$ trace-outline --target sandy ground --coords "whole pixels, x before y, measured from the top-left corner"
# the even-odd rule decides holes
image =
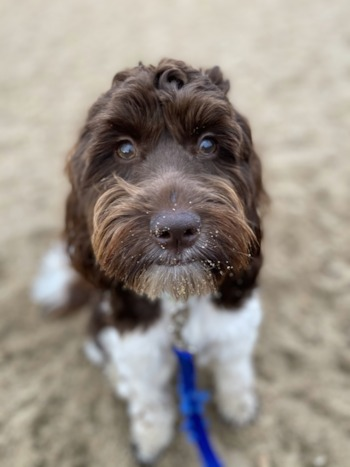
[[[114,73],[141,60],[148,64],[166,56],[184,59],[197,66],[220,64],[232,81],[231,95],[239,109],[249,116],[265,169],[265,180],[273,202],[266,218],[265,263],[261,284],[266,316],[256,354],[261,413],[255,425],[238,431],[223,425],[212,407],[208,407],[214,441],[228,467],[350,467],[350,290],[349,286],[350,172],[350,4],[348,0],[252,0],[245,2],[236,0],[112,1],[76,0],[1,0],[0,5],[0,45],[1,49],[0,100],[1,104],[0,213],[1,344],[0,355],[0,466],[7,467],[131,467],[135,465],[129,450],[126,413],[123,403],[114,400],[106,381],[85,360],[81,351],[87,314],[82,313],[69,320],[54,322],[44,320],[29,299],[29,289],[41,256],[62,226],[63,200],[68,188],[62,172],[64,156],[73,142],[89,105],[109,84]],[[159,467],[196,466],[196,457],[180,433],[159,462]]]

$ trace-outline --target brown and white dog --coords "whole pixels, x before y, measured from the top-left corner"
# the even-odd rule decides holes
[[[67,171],[72,188],[67,201],[64,241],[47,254],[33,291],[35,300],[51,312],[64,312],[90,300],[92,304],[90,335],[85,349],[89,359],[103,367],[116,393],[127,401],[131,425],[131,435],[140,462],[152,462],[172,438],[176,411],[169,386],[173,373],[171,317],[180,308],[187,307],[190,312],[182,330],[183,341],[196,353],[198,361],[212,369],[216,387],[216,400],[219,411],[226,419],[239,425],[249,422],[257,412],[251,356],[261,320],[261,310],[256,289],[262,259],[260,251],[261,229],[258,207],[263,195],[260,161],[254,150],[249,126],[246,120],[230,103],[227,97],[229,86],[218,67],[203,71],[191,67],[180,61],[165,59],[156,66],[139,66],[119,73],[114,77],[112,86],[91,108],[77,143],[68,158]]]

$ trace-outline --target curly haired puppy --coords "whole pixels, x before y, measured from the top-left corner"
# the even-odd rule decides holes
[[[114,78],[111,88],[97,100],[90,110],[78,141],[68,158],[67,171],[72,188],[67,201],[64,242],[50,251],[44,260],[42,272],[34,288],[34,298],[50,311],[63,312],[91,301],[92,309],[86,352],[91,360],[103,367],[116,393],[127,401],[131,427],[131,436],[140,462],[152,462],[173,437],[176,408],[169,387],[174,369],[171,316],[183,307],[188,308],[188,317],[182,331],[183,340],[196,354],[198,361],[212,369],[216,387],[216,400],[219,411],[228,420],[240,425],[249,422],[257,412],[251,357],[261,317],[256,281],[262,261],[260,250],[261,230],[258,206],[263,193],[260,162],[254,150],[249,126],[245,118],[232,106],[227,97],[229,86],[218,67],[206,70],[195,69],[180,61],[165,59],[156,66],[140,66],[118,73]]]

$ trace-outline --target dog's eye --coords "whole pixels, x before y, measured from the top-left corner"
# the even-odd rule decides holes
[[[206,137],[202,139],[199,144],[199,150],[202,154],[207,155],[211,155],[215,153],[217,149],[217,144],[215,140],[213,138],[209,137]]]
[[[116,149],[116,154],[121,158],[125,160],[129,160],[135,157],[136,154],[136,150],[132,142],[125,140],[126,141],[121,141]]]

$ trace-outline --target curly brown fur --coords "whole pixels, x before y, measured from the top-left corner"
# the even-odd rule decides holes
[[[111,89],[101,96],[91,108],[77,144],[68,157],[67,170],[72,189],[67,202],[66,233],[69,254],[75,268],[97,288],[117,290],[122,286],[153,300],[166,292],[176,299],[185,300],[190,296],[217,292],[216,301],[224,306],[233,306],[254,287],[261,264],[261,231],[258,207],[263,193],[260,162],[254,150],[249,126],[245,118],[236,111],[227,98],[229,84],[217,66],[207,71],[195,69],[180,61],[166,59],[157,66],[139,66],[119,73],[114,77]],[[175,252],[159,246],[150,230],[151,219],[157,214],[170,211],[195,213],[201,220],[200,233],[195,244]],[[118,156],[117,147],[125,140],[133,142],[136,154],[132,160],[123,160]],[[215,154],[203,155],[199,149],[200,142],[206,135],[216,142]]]

